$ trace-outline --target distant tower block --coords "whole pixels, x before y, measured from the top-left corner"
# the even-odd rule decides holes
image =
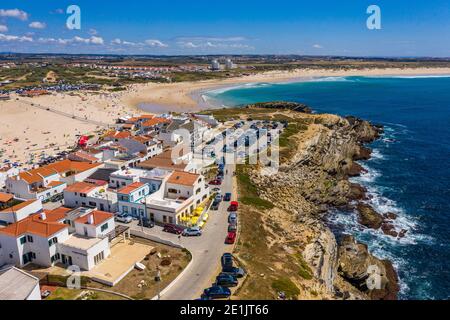
[[[231,59],[227,59],[225,63],[225,66],[227,70],[233,69],[237,67],[236,66],[232,61]]]
[[[212,61],[211,66],[211,70],[216,71],[220,70],[221,69],[220,62],[219,64],[218,59],[217,61],[216,59]]]

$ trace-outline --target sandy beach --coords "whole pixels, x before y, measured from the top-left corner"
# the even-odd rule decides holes
[[[32,98],[25,98],[12,95],[10,101],[0,101],[0,166],[6,160],[21,163],[23,168],[28,168],[32,166],[31,162],[37,162],[42,154],[50,156],[74,146],[79,134],[88,134],[105,129],[108,124],[114,124],[116,119],[121,116],[145,113],[137,107],[145,102],[146,108],[146,113],[183,112],[197,111],[209,107],[201,102],[200,93],[214,88],[231,86],[244,83],[267,82],[278,82],[291,81],[321,77],[368,75],[372,76],[395,75],[411,76],[416,75],[437,75],[450,74],[450,68],[432,69],[378,69],[343,71],[321,70],[298,70],[290,72],[283,72],[277,71],[223,80],[163,84],[153,83],[131,85],[126,91],[114,93],[58,93]],[[74,120],[73,115],[79,118]]]
[[[191,111],[198,111],[206,107],[199,98],[201,92],[210,89],[236,85],[244,83],[273,82],[279,82],[301,80],[319,77],[358,76],[385,76],[389,75],[396,76],[431,75],[450,75],[450,68],[420,68],[418,69],[374,69],[352,70],[348,71],[342,70],[316,70],[310,69],[296,70],[291,72],[283,71],[276,71],[241,77],[222,80],[217,80],[194,82],[187,82],[167,84],[156,84],[152,83],[148,84],[132,86],[129,91],[122,96],[122,103],[129,107],[136,107],[144,103],[147,105],[146,110],[155,112],[170,111],[176,112]]]

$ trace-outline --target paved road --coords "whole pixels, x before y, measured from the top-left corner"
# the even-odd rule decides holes
[[[215,278],[220,271],[220,259],[224,252],[232,252],[233,246],[224,244],[227,233],[228,223],[228,214],[227,210],[230,202],[222,202],[219,211],[210,211],[210,219],[205,228],[203,235],[198,238],[188,239],[184,238],[181,240],[183,245],[192,253],[193,261],[182,277],[162,296],[162,300],[191,300],[199,298],[205,288],[210,287]],[[222,187],[222,194],[229,192],[233,194],[233,200],[236,200],[236,188],[233,175],[234,166],[227,166],[226,170],[230,173],[225,175]]]
[[[200,297],[204,289],[211,286],[215,278],[220,272],[221,265],[220,258],[224,253],[233,251],[233,246],[225,244],[225,239],[227,235],[228,223],[228,214],[227,210],[230,202],[222,202],[218,211],[209,211],[209,220],[204,229],[202,237],[193,237],[187,238],[168,233],[162,231],[162,227],[157,226],[151,229],[145,229],[145,232],[158,237],[181,245],[186,248],[192,253],[193,261],[183,274],[165,294],[160,298],[163,300],[193,300]],[[229,165],[224,169],[229,171],[225,176],[221,187],[223,195],[228,192],[233,194],[232,200],[237,200],[235,178],[232,176],[235,169],[235,165]],[[130,227],[141,230],[136,221]]]

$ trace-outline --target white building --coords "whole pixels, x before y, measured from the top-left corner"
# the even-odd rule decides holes
[[[85,270],[90,270],[110,255],[109,239],[107,235],[115,229],[114,216],[109,213],[91,210],[77,211],[81,216],[74,220],[74,233],[70,234],[66,218],[67,212],[58,209],[53,211],[47,211],[29,217],[0,230],[0,265],[14,265],[20,268],[31,263],[46,267],[53,266],[58,263],[68,266],[76,265]]]
[[[6,182],[6,188],[8,192],[14,194],[17,198],[26,199],[40,199],[42,202],[48,200],[57,195],[62,193],[67,186],[79,181],[82,181],[92,174],[96,169],[101,167],[103,164],[95,163],[79,162],[68,160],[64,160],[43,167],[20,173],[19,175],[8,178]]]
[[[41,300],[41,294],[40,290],[39,279],[28,273],[24,271],[14,267],[8,267],[10,268],[0,269],[0,301],[4,301],[11,300],[15,301],[24,300]]]
[[[212,60],[211,65],[211,70],[216,71],[217,71],[221,70],[221,66],[218,60],[217,59],[213,59],[215,60]]]
[[[0,189],[3,189],[6,185],[6,180],[11,177],[15,176],[19,174],[19,170],[20,169],[9,166],[4,166],[6,167],[0,168]]]
[[[236,66],[232,61],[231,59],[227,59],[225,63],[225,68],[228,70],[235,69],[236,67]]]
[[[146,218],[146,212],[145,201],[146,197],[150,194],[150,189],[149,185],[139,182],[135,182],[121,189],[117,192],[118,200],[118,204],[119,212],[122,213],[128,214],[135,218]]]
[[[14,223],[24,219],[31,215],[42,211],[43,209],[41,200],[29,200],[25,201],[17,199],[15,199],[13,195],[0,193],[0,225],[6,225]]]
[[[73,208],[83,207],[96,208],[101,211],[105,211],[114,213],[117,212],[117,194],[108,190],[106,185],[97,185],[89,183],[83,182],[79,182],[68,187],[64,191],[64,204],[66,207]]]
[[[181,218],[189,215],[202,203],[207,200],[210,195],[210,189],[202,175],[179,171],[175,171],[171,175],[163,187],[158,191],[147,197],[145,201],[147,210],[147,214],[149,219],[158,223],[164,224],[168,223],[173,224],[181,224]]]

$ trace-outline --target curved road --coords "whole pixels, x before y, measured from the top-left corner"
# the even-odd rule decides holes
[[[218,211],[211,211],[209,214],[210,217],[202,236],[197,238],[182,238],[180,240],[174,235],[171,240],[176,243],[180,243],[192,253],[193,261],[185,271],[182,277],[177,280],[161,297],[162,300],[193,300],[200,297],[204,289],[210,287],[216,276],[220,273],[221,265],[220,258],[224,253],[233,251],[233,246],[225,244],[228,226],[228,214],[227,210],[230,202],[222,202]],[[229,192],[233,194],[233,200],[236,200],[236,184],[233,176],[234,166],[229,165],[225,168],[229,173],[225,175],[222,190],[223,195]]]

